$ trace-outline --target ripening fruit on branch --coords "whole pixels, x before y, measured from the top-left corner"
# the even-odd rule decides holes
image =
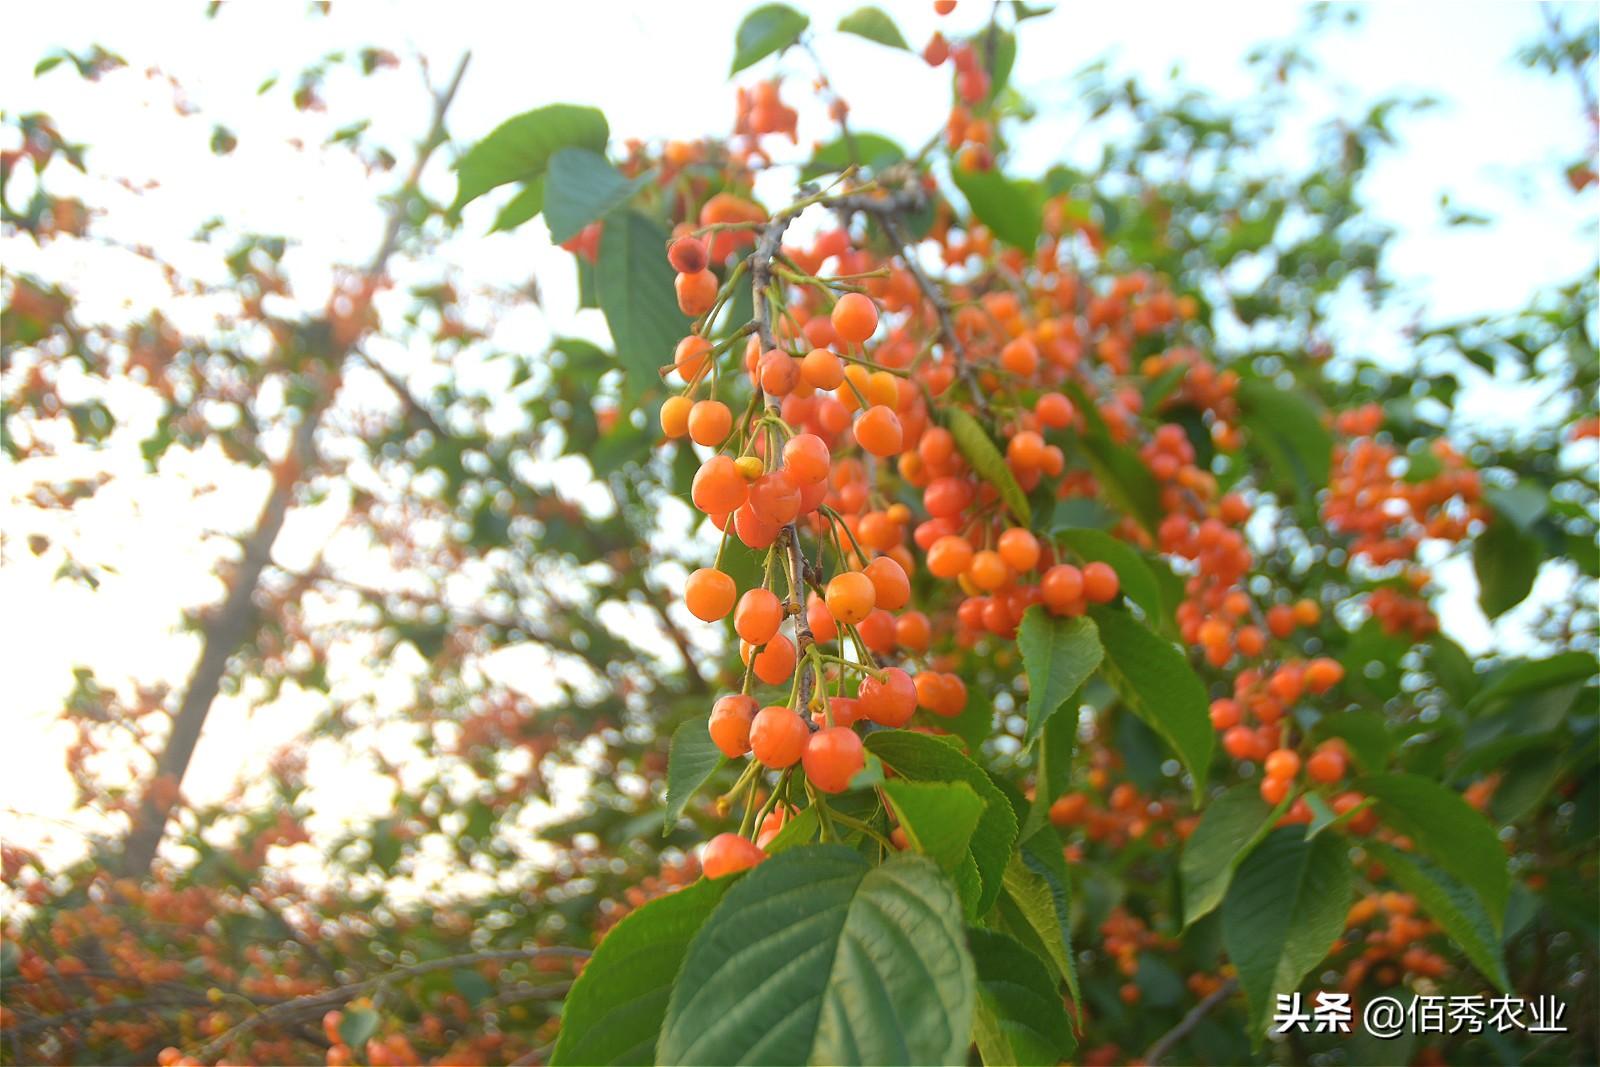
[[[674,366],[677,372],[685,382],[695,381],[709,365],[710,355],[713,347],[709,341],[699,335],[691,334],[679,342],[674,353]]]
[[[831,322],[838,337],[847,343],[860,344],[872,336],[878,325],[878,309],[870,298],[860,293],[845,293],[836,303],[831,314]]]
[[[751,667],[755,676],[768,685],[781,685],[792,677],[797,661],[797,654],[794,646],[787,636],[779,634],[766,643],[757,653],[749,642],[741,642],[741,656]]]
[[[733,458],[719,454],[706,460],[698,470],[691,486],[691,498],[696,507],[707,514],[724,515],[735,511],[745,503],[749,494],[749,484]]]
[[[691,273],[679,273],[675,280],[675,289],[680,310],[687,316],[694,318],[704,314],[711,309],[716,300],[718,285],[715,275],[709,269]]]
[[[856,439],[863,449],[876,456],[883,457],[892,456],[901,450],[903,439],[902,425],[895,412],[885,405],[879,404],[870,408],[855,421],[854,430]]]
[[[825,481],[831,468],[831,453],[826,443],[815,434],[803,433],[790,438],[784,445],[783,460],[790,477],[797,485],[806,486],[819,484]]]
[[[800,760],[810,735],[810,729],[794,710],[781,706],[769,706],[760,710],[753,719],[750,734],[751,750],[757,760],[766,767],[780,769],[791,766]]]
[[[735,613],[735,630],[742,639],[752,645],[764,645],[776,635],[783,620],[783,606],[777,596],[766,588],[751,588],[740,597]]]
[[[1115,571],[1110,565],[1100,561],[1095,561],[1086,565],[1083,570],[1084,594],[1091,602],[1104,604],[1115,600],[1120,591],[1120,581]]]
[[[864,746],[858,735],[847,726],[836,726],[813,733],[806,743],[802,758],[803,768],[807,778],[815,787],[825,793],[832,794],[843,792],[852,780],[865,766]]]
[[[833,577],[826,586],[825,600],[828,611],[835,621],[853,625],[865,619],[875,606],[876,591],[870,577],[860,572],[846,572]]]
[[[839,357],[833,352],[825,348],[814,348],[800,360],[800,377],[809,385],[818,390],[830,391],[839,388],[845,380],[845,369]]]
[[[703,621],[712,622],[726,617],[733,609],[737,592],[735,582],[730,575],[711,568],[700,568],[690,575],[685,586],[685,603],[690,612]]]
[[[722,833],[708,841],[702,851],[700,860],[702,870],[707,878],[714,879],[737,873],[755,866],[767,858],[766,853],[753,842],[735,833]]]
[[[683,274],[694,274],[705,270],[709,261],[707,248],[701,240],[691,235],[686,235],[676,239],[670,246],[668,252],[668,259],[674,269]]]
[[[714,448],[721,444],[731,432],[733,420],[732,414],[727,405],[715,400],[702,400],[693,404],[689,412],[687,423],[688,434],[695,443]]]
[[[664,401],[659,413],[660,424],[664,435],[670,439],[682,438],[689,433],[689,419],[694,403],[686,396],[671,396]]]
[[[899,668],[886,668],[878,675],[870,675],[864,679],[860,687],[858,698],[861,714],[875,723],[888,727],[902,727],[910,721],[915,712],[918,700],[916,687],[909,673]]]
[[[757,708],[755,699],[745,694],[732,694],[719,698],[713,705],[708,724],[708,732],[720,751],[730,759],[740,758],[750,751],[750,730]]]
[[[875,607],[888,611],[898,611],[910,601],[911,591],[909,580],[903,567],[890,556],[880,556],[869,562],[862,572],[870,581],[873,587]]]

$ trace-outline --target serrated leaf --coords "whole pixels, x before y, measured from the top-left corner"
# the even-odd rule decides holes
[[[967,855],[970,841],[984,810],[984,802],[966,782],[918,782],[901,779],[884,781],[882,788],[913,848],[931,858],[945,871],[953,871]]]
[[[1261,799],[1258,784],[1247,782],[1232,787],[1210,802],[1193,832],[1184,844],[1180,860],[1183,903],[1183,922],[1186,928],[1222,903],[1233,875],[1239,865],[1272,829],[1274,809]]]
[[[1205,688],[1179,649],[1122,610],[1096,606],[1090,610],[1099,630],[1105,654],[1102,671],[1125,705],[1158,734],[1172,748],[1192,776],[1194,803],[1200,804],[1213,751],[1214,737]]]
[[[1029,684],[1025,746],[1031,745],[1049,720],[1082,685],[1101,663],[1103,652],[1095,622],[1085,617],[1067,618],[1053,615],[1042,605],[1033,605],[1026,610],[1018,630],[1017,643]]]
[[[1031,521],[1031,513],[1027,499],[1005,459],[985,430],[971,414],[960,408],[950,408],[947,413],[947,423],[960,452],[975,472],[997,490],[1002,501],[1021,525],[1028,526]]]
[[[1063,980],[1073,971],[1068,934],[1051,886],[1044,876],[1030,867],[1019,852],[1012,857],[1005,869],[1002,882],[1003,890],[998,901],[999,911],[1015,934],[1027,944],[1036,946],[1058,980]]]
[[[1018,850],[1027,869],[1043,880],[1051,895],[1065,952],[1066,968],[1064,977],[1074,1004],[1082,1003],[1071,940],[1072,880],[1066,862],[1060,838],[1053,828],[1047,827],[1024,840]],[[1048,950],[1044,958],[1051,959]]]
[[[1222,905],[1223,941],[1246,995],[1251,1041],[1258,1046],[1265,1035],[1266,1023],[1277,994],[1295,991],[1303,979],[1326,955],[1343,930],[1352,886],[1352,869],[1343,839],[1334,834],[1307,841],[1302,826],[1274,830],[1240,865]]]
[[[838,24],[839,31],[856,35],[886,46],[910,51],[909,46],[891,17],[879,7],[865,6],[843,17]]]
[[[631,180],[624,176],[601,154],[582,148],[565,148],[551,156],[545,178],[545,194],[543,207],[552,242],[560,244],[578,235],[588,224],[602,218],[629,199],[650,180],[647,174]]]
[[[761,6],[747,14],[736,30],[735,53],[730,72],[730,76],[750,66],[769,55],[795,43],[809,25],[809,17],[786,5],[775,3]]]
[[[1301,395],[1258,380],[1240,381],[1236,394],[1240,404],[1243,424],[1249,432],[1251,442],[1265,457],[1283,484],[1294,489],[1299,500],[1308,501],[1329,482],[1333,444],[1332,435],[1324,426],[1317,410]]]
[[[709,735],[706,720],[695,718],[683,723],[674,731],[669,747],[667,782],[663,820],[663,835],[671,833],[689,800],[710,778],[726,760]]]
[[[1014,939],[988,930],[973,928],[968,931],[968,941],[976,969],[978,993],[974,1035],[984,1065],[1056,1064],[1075,1051],[1076,1041],[1060,996],[1041,960]]]
[[[1369,855],[1383,865],[1388,874],[1403,890],[1416,898],[1425,914],[1439,924],[1479,971],[1504,993],[1510,990],[1495,926],[1480,899],[1458,881],[1425,860],[1376,841],[1369,841],[1363,845]]]
[[[986,913],[1000,892],[1002,876],[1017,838],[1017,822],[1009,802],[983,769],[954,748],[930,736],[901,730],[877,731],[867,736],[865,746],[899,777],[915,781],[964,781],[984,802],[984,810],[971,841],[970,850],[982,881],[982,891],[976,913],[980,915]]]
[[[1358,779],[1352,788],[1374,799],[1380,819],[1408,836],[1420,851],[1482,898],[1496,932],[1501,928],[1511,884],[1506,854],[1492,825],[1456,792],[1430,779],[1410,774],[1372,775]]]
[[[595,108],[565,104],[552,104],[516,116],[506,121],[462,155],[456,165],[458,190],[450,212],[457,215],[466,204],[496,187],[516,181],[529,182],[543,175],[551,155],[564,147],[579,147],[602,153],[609,138],[609,126],[602,112]]]
[[[626,372],[626,397],[631,403],[651,385],[660,383],[656,368],[670,360],[675,346],[688,332],[691,323],[678,308],[673,282],[675,273],[663,254],[668,234],[659,224],[631,209],[614,212],[603,229],[596,266],[597,297],[610,329],[617,355]]]
[[[1021,181],[1008,178],[997,169],[969,170],[957,166],[952,168],[952,180],[967,201],[975,218],[989,228],[997,238],[1014,248],[1032,254],[1041,231],[1044,199],[1043,190],[1036,182]]]
[[[817,845],[785,851],[750,870],[731,889],[691,942],[671,998],[656,1055],[660,1064],[803,1063],[963,1063],[976,999],[975,975],[954,887],[930,859],[900,854],[878,867],[844,845]]]
[[[652,1064],[673,983],[692,939],[736,879],[724,878],[715,880],[703,879],[681,890],[650,901],[628,914],[602,939],[565,998],[560,1032],[550,1061],[553,1067],[568,1064]]]

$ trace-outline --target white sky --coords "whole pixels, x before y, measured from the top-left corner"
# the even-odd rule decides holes
[[[206,253],[172,246],[210,215],[224,215],[235,228],[296,236],[289,269],[308,308],[320,306],[331,264],[365,261],[383,225],[366,178],[352,165],[286,152],[283,139],[306,131],[280,89],[262,98],[255,89],[270,74],[286,80],[327,51],[371,45],[430,56],[441,80],[468,46],[474,59],[450,120],[456,138],[470,142],[512,114],[555,100],[594,104],[609,116],[615,145],[626,137],[695,137],[730,127],[734,96],[726,75],[734,26],[751,2],[667,4],[611,1],[579,4],[337,3],[329,18],[300,18],[298,5],[230,4],[211,22],[176,8],[164,19],[149,5],[62,3],[14,7],[0,46],[0,104],[10,114],[47,110],[71,139],[89,143],[91,171],[160,179],[161,187],[137,200],[125,196],[104,225],[128,240],[147,240],[203,273]],[[1572,84],[1525,73],[1510,56],[1540,25],[1534,4],[1406,3],[1371,6],[1358,32],[1330,32],[1316,51],[1362,101],[1399,89],[1423,89],[1444,99],[1444,107],[1399,123],[1400,147],[1377,164],[1365,190],[1377,215],[1401,229],[1386,266],[1435,317],[1518,307],[1538,288],[1571,279],[1595,262],[1594,194],[1572,198],[1559,173],[1586,145]],[[7,535],[0,575],[0,648],[6,649],[0,823],[8,840],[72,848],[54,822],[70,809],[60,727],[51,726],[76,664],[92,666],[103,681],[182,682],[198,644],[176,631],[179,609],[218,597],[216,532],[242,529],[255,519],[266,477],[225,477],[214,492],[197,498],[192,487],[225,472],[215,458],[173,455],[154,478],[136,457],[115,467],[116,480],[77,512],[44,516],[15,502],[35,482],[86,469],[80,457],[0,468],[0,526]],[[1041,170],[1055,159],[1089,160],[1096,150],[1048,105],[1069,99],[1071,71],[1109,51],[1116,67],[1157,83],[1177,64],[1187,80],[1231,100],[1255,91],[1242,57],[1254,44],[1290,33],[1301,11],[1286,3],[1183,4],[1071,4],[1026,26],[1014,81],[1047,112],[1017,141],[1022,170]],[[919,145],[945,119],[946,79],[914,57],[827,32],[818,46],[835,86],[851,104],[853,126]],[[534,224],[515,234],[453,242],[449,252],[466,283],[516,284],[536,273],[546,306],[509,321],[500,342],[536,352],[550,331],[604,336],[597,312],[576,313],[572,266]],[[316,711],[314,701],[289,699],[264,714],[225,699],[215,709],[185,789],[203,800],[226,792],[250,756],[292,739]],[[157,87],[120,82],[115,97],[62,68],[36,81],[31,68],[49,48],[95,43],[175,75],[202,116],[177,121]],[[342,76],[328,89],[334,115],[321,121],[323,135],[355,115],[372,114],[377,140],[400,145],[419,131],[428,107],[422,88],[392,73],[370,82]],[[1531,605],[1489,627],[1477,610],[1470,568],[1445,571],[1444,624],[1474,651],[1514,641]],[[37,530],[93,547],[95,557],[117,568],[97,593],[50,581],[60,557],[32,558],[23,535]],[[929,2],[883,3],[918,50],[936,26],[953,35],[981,25],[987,6],[964,0],[950,19],[935,18]],[[385,803],[345,767],[313,765],[318,801],[331,818]],[[162,290],[131,268],[110,283],[101,269],[84,295],[108,316],[159,302]],[[7,270],[91,270],[100,262],[14,240],[0,246]],[[1530,394],[1481,384],[1466,395],[1475,417],[1512,425]],[[303,561],[321,545],[337,513],[301,516],[280,541],[281,558]],[[1393,324],[1357,322],[1342,334],[1347,344],[1394,352]],[[1445,228],[1438,206],[1439,195],[1498,220],[1490,227]],[[241,135],[237,153],[217,161],[204,148],[213,121]],[[797,160],[825,130],[815,107],[804,108]],[[805,5],[822,29],[859,4],[835,1]],[[465,232],[481,235],[498,205],[494,196],[468,209]],[[799,103],[812,71],[799,55],[783,61],[796,75],[785,97]],[[1282,152],[1300,160],[1308,129],[1287,129]],[[1546,572],[1535,599],[1561,594],[1565,580]],[[1567,4],[1568,19],[1593,18],[1593,4]],[[435,193],[448,199],[452,180],[437,167]]]

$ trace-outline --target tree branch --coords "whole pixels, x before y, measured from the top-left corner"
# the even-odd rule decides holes
[[[1175,1026],[1149,1046],[1141,1061],[1148,1067],[1157,1067],[1160,1059],[1199,1024],[1209,1012],[1238,989],[1239,984],[1237,978],[1229,978],[1188,1012]]]
[[[394,969],[383,974],[325,991],[280,1002],[237,1024],[194,1052],[197,1059],[208,1060],[217,1055],[232,1042],[265,1025],[291,1024],[298,1020],[315,1018],[385,984],[440,970],[453,970],[495,961],[531,961],[543,958],[558,957],[586,960],[590,954],[588,950],[562,946],[550,946],[530,949],[493,950],[436,959]]]
[[[119,866],[126,877],[142,878],[148,874],[165,833],[166,824],[229,661],[254,630],[256,619],[254,596],[298,484],[315,463],[315,436],[323,414],[336,397],[336,388],[323,390],[301,415],[290,446],[252,533],[245,539],[242,561],[223,603],[204,627],[201,654],[187,685],[169,735],[124,842]],[[406,182],[396,197],[380,245],[365,273],[369,281],[381,277],[398,244],[407,216],[406,203],[418,188],[422,174],[435,149],[445,140],[445,117],[463,77],[471,53],[463,56],[448,87],[435,98],[432,122]],[[342,354],[333,350],[330,359]]]

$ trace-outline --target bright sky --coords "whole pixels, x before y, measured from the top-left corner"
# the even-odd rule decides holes
[[[751,2],[609,3],[454,4],[338,3],[326,19],[283,15],[284,6],[228,4],[212,22],[185,13],[152,19],[149,7],[69,2],[15,9],[0,44],[0,98],[8,114],[47,110],[71,139],[89,143],[92,171],[160,179],[160,189],[121,201],[102,225],[127,240],[150,241],[203,274],[206,256],[172,246],[212,215],[226,216],[234,228],[296,235],[289,268],[308,309],[320,306],[331,264],[365,261],[383,224],[359,169],[288,152],[282,141],[306,130],[279,90],[262,98],[255,90],[269,74],[286,80],[328,51],[370,45],[429,56],[441,81],[468,46],[474,59],[450,119],[454,135],[468,142],[519,111],[557,100],[593,104],[607,113],[615,140],[726,131],[734,110],[727,69],[734,26]],[[1574,199],[1560,184],[1560,170],[1585,147],[1573,85],[1524,72],[1510,54],[1540,26],[1535,5],[1450,3],[1372,5],[1357,32],[1328,31],[1317,52],[1354,101],[1417,88],[1441,97],[1444,107],[1400,123],[1401,146],[1377,165],[1366,190],[1376,214],[1401,230],[1386,266],[1438,318],[1518,306],[1540,287],[1571,279],[1595,262],[1594,194]],[[242,530],[256,517],[266,478],[228,476],[216,457],[172,455],[155,478],[135,458],[114,468],[114,482],[78,511],[45,516],[16,502],[35,483],[90,469],[81,456],[0,468],[0,524],[7,535],[0,575],[0,643],[7,651],[0,817],[8,841],[74,847],[53,821],[70,811],[61,729],[51,724],[80,662],[109,683],[183,681],[199,646],[177,630],[180,609],[221,595],[213,570],[221,545],[206,532]],[[1092,157],[1096,148],[1049,106],[1070,100],[1070,73],[1099,55],[1155,84],[1179,66],[1186,80],[1230,100],[1255,91],[1243,58],[1255,43],[1288,35],[1301,13],[1276,2],[1227,5],[1071,4],[1027,25],[1014,80],[1045,112],[1018,142],[1023,170]],[[944,122],[945,80],[914,57],[827,32],[818,47],[836,88],[851,102],[853,125],[918,145]],[[536,352],[551,331],[604,336],[597,312],[576,312],[572,266],[535,225],[513,235],[453,242],[448,251],[465,283],[517,284],[536,274],[545,309],[513,318],[499,341]],[[250,757],[292,739],[317,710],[309,698],[289,698],[263,715],[230,698],[216,706],[185,788],[201,800],[226,793]],[[104,86],[84,85],[65,67],[35,81],[32,65],[51,48],[96,44],[175,75],[202,116],[175,120],[168,92],[148,83],[108,99]],[[334,112],[322,135],[355,114],[371,114],[377,140],[400,145],[419,132],[429,106],[422,88],[392,74],[370,82],[342,77],[328,89]],[[108,316],[158,303],[162,289],[134,268],[111,276],[61,244],[38,253],[26,240],[0,244],[7,270],[90,271],[86,299]],[[1477,610],[1470,568],[1445,570],[1444,624],[1473,651],[1514,643],[1531,604],[1490,627]],[[330,828],[345,814],[383,808],[385,795],[344,765],[313,760],[312,780]],[[59,556],[34,559],[24,542],[32,531],[91,547],[95,558],[116,567],[97,593],[51,581]],[[917,49],[937,26],[951,35],[980,26],[987,7],[964,0],[950,19],[936,19],[927,1],[883,3]],[[279,559],[302,564],[323,544],[337,512],[301,515],[280,540]],[[1476,417],[1511,425],[1531,393],[1482,382],[1467,397]],[[1350,346],[1395,353],[1397,322],[1356,321],[1341,333]],[[1497,220],[1489,227],[1446,228],[1439,195]],[[238,151],[220,162],[204,149],[213,121],[241,135]],[[807,4],[815,27],[829,28],[857,1]],[[803,110],[799,159],[825,131],[815,107]],[[468,210],[467,234],[486,231],[496,206],[492,197]],[[1301,159],[1310,129],[1284,129],[1285,158]],[[812,71],[799,55],[783,61],[797,76],[787,95],[797,100]],[[1566,580],[1546,570],[1535,598],[1561,595]],[[1592,4],[1565,4],[1567,19],[1593,18]],[[452,180],[438,168],[436,194],[447,198]],[[217,481],[216,491],[196,498],[194,482]],[[204,329],[203,315],[179,325]]]

